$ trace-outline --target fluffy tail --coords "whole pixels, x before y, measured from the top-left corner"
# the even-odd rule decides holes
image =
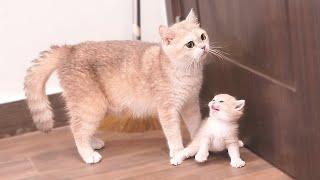
[[[25,79],[25,92],[28,106],[32,115],[33,121],[38,129],[44,132],[48,132],[52,129],[54,124],[53,117],[53,113],[48,98],[45,93],[45,86],[48,79],[52,73],[57,67],[59,63],[61,58],[66,58],[69,52],[69,47],[65,46],[60,47],[56,46],[52,46],[49,51],[43,51],[38,59],[34,60],[32,66],[28,70]]]

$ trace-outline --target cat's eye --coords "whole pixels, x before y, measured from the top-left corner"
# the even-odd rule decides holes
[[[221,100],[218,102],[222,103],[225,101]]]
[[[193,41],[190,41],[185,45],[189,48],[193,48],[195,45]]]
[[[201,34],[201,40],[205,40],[206,38],[205,34],[203,34],[205,33]]]

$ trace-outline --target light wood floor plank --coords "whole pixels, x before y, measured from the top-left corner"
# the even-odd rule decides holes
[[[48,134],[43,134],[39,132],[32,133],[25,135],[0,140],[1,147],[0,152],[0,178],[5,177],[8,179],[23,179],[27,180],[36,179],[62,179],[66,180],[73,179],[158,179],[253,179],[291,179],[287,175],[280,171],[245,148],[241,150],[243,159],[248,163],[244,168],[236,169],[229,166],[229,159],[226,153],[211,154],[208,162],[201,164],[196,163],[193,159],[186,160],[182,165],[176,167],[169,164],[169,160],[167,147],[165,139],[161,131],[154,131],[142,133],[126,134],[111,132],[102,132],[98,134],[106,143],[106,147],[99,151],[103,156],[103,160],[98,164],[92,165],[88,165],[82,162],[76,150],[69,128],[59,128]]]

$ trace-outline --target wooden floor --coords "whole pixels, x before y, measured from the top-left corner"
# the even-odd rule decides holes
[[[242,155],[247,164],[244,168],[236,169],[229,166],[229,160],[225,152],[211,157],[207,163],[203,164],[198,164],[192,159],[187,160],[181,165],[176,167],[169,164],[168,152],[164,137],[160,131],[155,131],[143,133],[129,134],[123,134],[107,132],[98,134],[106,141],[106,147],[99,152],[103,155],[103,160],[99,164],[93,165],[84,164],[77,153],[72,137],[68,128],[65,127],[56,129],[49,134],[43,134],[38,132],[0,140],[0,179],[43,179],[47,180],[52,179],[158,179],[211,179],[280,179],[278,180],[290,179],[289,177],[248,150],[243,148]]]

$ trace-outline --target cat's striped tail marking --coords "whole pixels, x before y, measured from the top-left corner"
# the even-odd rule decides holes
[[[57,67],[61,58],[67,58],[67,57],[71,49],[67,46],[52,46],[49,51],[44,51],[40,53],[40,57],[32,62],[32,65],[27,71],[24,84],[24,88],[28,106],[32,115],[33,121],[38,129],[44,132],[48,132],[52,129],[54,124],[53,117],[53,113],[47,96],[45,93],[45,87],[46,83],[50,76]]]

